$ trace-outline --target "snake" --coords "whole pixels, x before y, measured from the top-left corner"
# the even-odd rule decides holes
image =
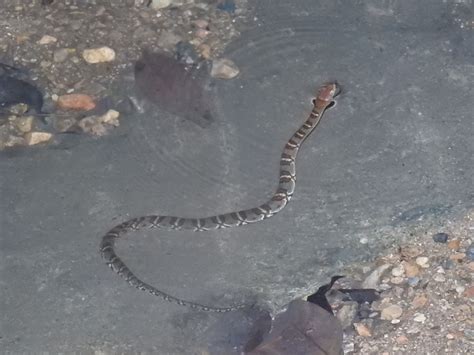
[[[244,308],[249,305],[243,304],[227,307],[208,306],[175,297],[143,281],[135,275],[116,253],[114,248],[116,240],[122,237],[129,232],[144,229],[188,230],[198,232],[241,226],[262,221],[274,216],[284,209],[294,194],[296,183],[296,159],[299,149],[304,141],[318,125],[325,111],[336,104],[335,97],[342,91],[336,81],[322,85],[312,102],[313,108],[307,119],[286,143],[280,158],[280,170],[278,187],[270,199],[257,207],[203,218],[193,218],[170,216],[152,215],[137,217],[124,222],[110,229],[102,238],[100,245],[100,253],[106,264],[132,286],[141,290],[146,291],[167,301],[183,306],[187,306],[200,311],[223,312],[229,312]]]

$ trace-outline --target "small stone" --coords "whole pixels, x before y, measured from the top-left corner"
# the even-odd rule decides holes
[[[465,291],[465,287],[461,286],[457,286],[455,289],[455,290],[459,295],[463,293]]]
[[[368,337],[372,336],[372,334],[370,330],[367,326],[362,323],[353,323],[354,327],[358,334],[359,335],[363,337]]]
[[[427,304],[428,300],[428,298],[424,295],[417,295],[413,300],[411,303],[412,307],[416,309],[422,308],[423,307]]]
[[[405,271],[402,265],[401,264],[400,266],[393,268],[391,272],[392,276],[399,277],[404,275]]]
[[[53,52],[53,58],[54,62],[60,63],[65,61],[69,55],[70,51],[68,48],[60,48],[62,49],[58,49]]]
[[[152,9],[157,10],[162,9],[167,7],[171,4],[171,0],[152,0],[150,4],[149,5]]]
[[[448,239],[448,234],[446,233],[437,233],[432,236],[434,242],[439,243],[446,243]]]
[[[402,335],[396,338],[396,343],[400,345],[404,345],[408,343],[409,341],[409,340],[406,336]]]
[[[429,258],[424,256],[421,256],[416,258],[416,264],[417,264],[423,268],[427,268],[429,267],[428,260],[429,262]]]
[[[198,51],[201,56],[205,59],[210,59],[211,57],[211,48],[209,45],[205,44],[202,44],[198,46]]]
[[[391,267],[391,265],[389,264],[383,264],[373,271],[369,275],[362,283],[362,288],[366,288],[377,289],[379,285],[381,279],[385,271]]]
[[[450,255],[450,259],[457,262],[461,262],[466,256],[466,254],[464,253],[457,253]]]
[[[209,22],[207,20],[201,19],[197,19],[199,20],[195,20],[193,23],[197,28],[207,30],[209,29]]]
[[[408,262],[404,264],[404,268],[406,276],[410,278],[412,278],[419,275],[419,268],[415,263],[411,262]]]
[[[363,237],[361,238],[360,238],[359,242],[364,245],[369,243],[369,241],[367,237]]]
[[[455,263],[450,259],[444,259],[441,263],[441,264],[445,270],[453,269],[455,267]]]
[[[468,298],[473,298],[474,296],[474,286],[472,286],[468,288],[464,291],[463,295]]]
[[[16,127],[20,132],[25,133],[29,132],[33,129],[34,117],[32,116],[21,116],[23,117],[19,117],[14,121]]]
[[[39,44],[44,45],[53,43],[57,42],[57,38],[49,35],[44,35],[38,42]]]
[[[418,285],[420,281],[420,278],[416,277],[408,277],[407,281],[410,286],[414,287]]]
[[[115,127],[119,126],[119,122],[118,118],[120,115],[121,114],[117,111],[112,109],[110,109],[103,115],[98,117],[102,123],[104,123],[115,126]]]
[[[423,323],[426,321],[426,316],[423,314],[419,313],[415,313],[413,320],[416,322]]]
[[[466,254],[467,258],[471,261],[474,261],[474,243],[471,243],[468,248],[467,247]]]
[[[24,137],[25,137],[26,143],[29,145],[34,145],[47,142],[52,138],[52,134],[47,132],[28,132],[30,133],[26,133]]]
[[[455,339],[455,336],[453,334],[449,333],[446,335],[447,340],[448,339],[451,340]]]
[[[83,94],[65,94],[67,95],[62,95],[58,97],[57,104],[59,108],[64,109],[82,110],[87,111],[94,109],[96,105],[93,99],[89,95]]]
[[[6,141],[2,142],[0,142],[0,149],[2,149],[5,147],[23,146],[23,145],[27,144],[25,138],[12,135],[8,135]]]
[[[396,305],[389,305],[389,306],[382,309],[381,315],[381,319],[386,320],[392,320],[397,319],[402,315],[403,311],[403,310],[400,306]]]
[[[222,79],[231,79],[235,77],[239,74],[239,70],[235,63],[229,59],[220,59],[214,60],[212,64],[211,75],[212,77]]]
[[[391,283],[394,284],[398,285],[404,282],[404,278],[402,277],[398,277],[399,276],[395,277],[392,277],[390,280]]]
[[[459,250],[460,244],[460,239],[455,239],[451,240],[448,244],[448,248],[452,250],[457,250],[455,251]]]
[[[438,274],[434,275],[433,279],[437,282],[445,282],[446,280],[445,276],[441,274]]]
[[[109,62],[114,60],[115,58],[115,51],[112,49],[108,47],[105,46],[103,47],[91,49],[85,49],[82,54],[83,57],[86,62],[90,64],[94,64],[104,62]]]
[[[474,272],[474,262],[471,262],[467,264],[467,267],[469,270]]]

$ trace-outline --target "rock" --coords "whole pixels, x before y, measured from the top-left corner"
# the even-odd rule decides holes
[[[474,261],[474,243],[471,243],[468,248],[467,247],[466,254],[467,258],[471,261]]]
[[[49,35],[44,35],[38,42],[39,44],[44,45],[53,43],[57,42],[57,38]]]
[[[467,267],[469,270],[474,272],[474,262],[471,262],[467,264]]]
[[[393,320],[397,319],[402,315],[403,311],[403,310],[400,306],[396,305],[390,305],[382,309],[381,314],[381,319],[386,320]]]
[[[212,77],[222,79],[231,79],[235,77],[239,74],[239,70],[235,63],[230,60],[231,59],[227,59],[223,58],[225,59],[220,59],[214,60],[212,64],[211,75]]]
[[[67,95],[62,95],[58,97],[57,104],[59,108],[64,109],[82,110],[87,111],[94,109],[96,105],[93,99],[89,95],[83,94],[65,94]]]
[[[404,282],[404,278],[402,277],[396,276],[398,277],[392,277],[390,280],[391,283],[394,284],[398,285]]]
[[[109,62],[114,60],[115,58],[115,51],[112,49],[108,47],[105,46],[103,47],[92,49],[86,49],[84,50],[82,55],[84,59],[87,63],[92,64],[104,62]]]
[[[445,282],[446,280],[445,276],[441,274],[436,274],[435,276],[434,274],[433,280],[435,280],[437,282]]]
[[[457,250],[455,251],[459,250],[460,244],[460,239],[455,239],[451,240],[448,244],[448,248],[452,250]]]
[[[413,300],[411,303],[411,306],[416,309],[418,309],[424,307],[427,303],[428,302],[428,298],[424,295],[417,295]]]
[[[408,262],[403,265],[404,267],[405,273],[407,277],[412,278],[418,276],[419,272],[419,267],[414,263],[412,262]]]
[[[209,22],[206,20],[202,19],[198,19],[198,20],[193,21],[193,23],[196,27],[200,29],[209,30]]]
[[[448,239],[448,234],[446,233],[437,233],[432,236],[434,242],[439,243],[446,243]]]
[[[32,131],[33,128],[34,118],[33,116],[23,116],[15,119],[14,122],[15,126],[20,132],[25,133]]]
[[[402,335],[396,338],[396,343],[400,345],[404,345],[408,343],[409,341],[409,340],[406,336]]]
[[[58,49],[53,52],[53,58],[54,62],[60,63],[65,61],[69,55],[70,51],[68,48],[60,48],[62,49]]]
[[[399,277],[404,275],[405,271],[403,266],[402,265],[396,266],[398,267],[393,268],[391,272],[392,276]]]
[[[419,313],[415,313],[413,320],[416,322],[423,323],[426,321],[426,316],[423,314]]]
[[[422,267],[423,268],[427,268],[429,267],[428,260],[429,262],[429,258],[424,256],[421,256],[416,258],[416,264]]]
[[[447,270],[452,269],[455,267],[455,262],[454,264],[453,260],[449,259],[444,259],[441,263],[442,267]]]
[[[152,9],[157,10],[162,9],[167,7],[171,4],[171,0],[152,0],[150,4],[149,5]]]
[[[211,48],[209,45],[205,44],[202,44],[198,46],[198,51],[201,56],[205,59],[210,59],[211,57]]]
[[[420,278],[416,277],[408,277],[407,282],[410,286],[414,287],[418,285],[420,281]]]
[[[339,320],[341,324],[343,329],[346,329],[352,326],[354,320],[357,314],[358,310],[358,303],[356,302],[346,302],[338,311],[336,316]]]
[[[25,134],[25,138],[27,145],[34,145],[47,142],[51,140],[52,136],[52,134],[47,132],[30,132]]]
[[[0,142],[0,148],[2,149],[5,147],[11,147],[16,146],[23,145],[27,144],[25,139],[22,137],[20,137],[12,135],[8,135],[5,142]]]
[[[373,271],[362,283],[362,288],[375,289],[376,289],[379,284],[382,277],[385,271],[391,267],[391,265],[389,264],[383,264]]]
[[[457,262],[461,262],[466,256],[466,254],[464,253],[457,253],[450,255],[450,259]]]
[[[119,120],[118,122],[119,112],[113,110],[109,110],[104,115],[98,116],[90,116],[82,119],[78,122],[78,126],[85,132],[97,136],[102,136],[107,134],[107,126],[119,126]]]
[[[464,291],[463,296],[467,297],[468,298],[473,298],[474,296],[474,286],[472,286],[468,288]]]
[[[362,323],[354,323],[354,327],[358,334],[363,337],[371,337],[372,335],[371,331],[370,330],[367,326]]]

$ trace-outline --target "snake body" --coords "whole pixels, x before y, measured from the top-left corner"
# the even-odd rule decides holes
[[[163,228],[173,230],[189,230],[198,232],[240,226],[258,222],[274,216],[286,206],[292,197],[295,190],[296,176],[295,160],[299,149],[303,142],[319,123],[326,109],[330,107],[335,103],[334,98],[341,91],[335,82],[322,86],[313,102],[313,109],[308,118],[294,134],[286,144],[280,157],[280,167],[279,184],[271,199],[257,207],[239,211],[202,218],[188,218],[169,216],[152,215],[133,218],[114,227],[104,235],[100,244],[100,253],[108,266],[127,281],[130,285],[142,290],[147,291],[168,301],[181,305],[204,311],[223,312],[232,311],[246,307],[246,305],[238,305],[224,308],[208,306],[180,299],[170,295],[139,279],[126,265],[114,251],[114,242],[128,232],[148,228]]]

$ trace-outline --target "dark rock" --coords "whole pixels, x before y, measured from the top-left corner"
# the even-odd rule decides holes
[[[185,65],[189,65],[197,63],[199,59],[199,56],[196,51],[194,47],[190,43],[181,41],[176,44],[176,57],[179,62],[185,64]]]
[[[21,103],[27,104],[29,109],[33,109],[37,113],[42,113],[43,101],[43,95],[35,86],[25,81],[8,76],[0,76],[0,107],[6,108],[13,105]]]
[[[434,242],[441,243],[446,243],[449,237],[448,238],[448,234],[444,233],[437,233],[435,234],[434,234],[432,238],[433,238]]]

